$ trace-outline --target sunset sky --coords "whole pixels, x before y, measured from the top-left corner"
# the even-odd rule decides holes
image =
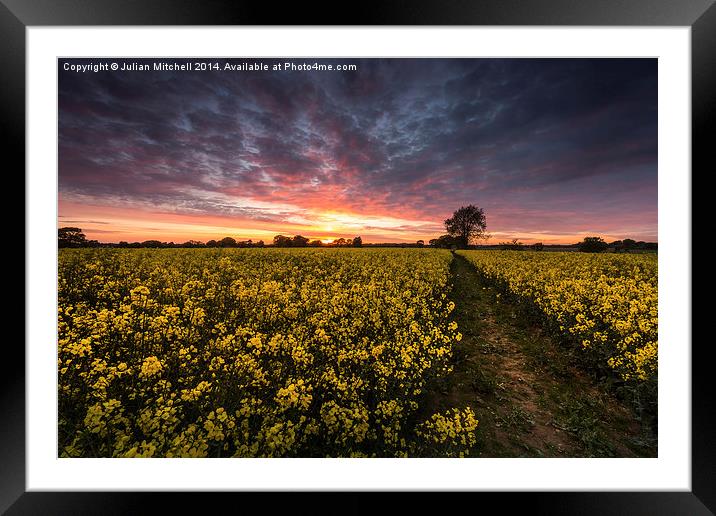
[[[88,72],[64,71],[64,63],[83,64],[124,60],[59,60],[59,226],[80,226],[88,238],[106,242],[155,240],[179,242],[227,237],[269,241],[277,234],[325,239],[361,235],[364,242],[412,242],[434,238],[445,232],[442,222],[462,205],[475,204],[485,209],[490,244],[517,238],[524,242],[573,243],[588,235],[657,241],[657,59],[301,59],[294,62],[357,64],[357,71],[108,71]],[[287,59],[236,60],[228,62],[285,63]],[[156,60],[131,59],[125,61],[152,65]],[[228,60],[204,60],[224,66]]]

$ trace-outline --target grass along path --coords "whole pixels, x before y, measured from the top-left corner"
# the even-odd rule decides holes
[[[471,406],[478,417],[478,443],[471,453],[474,457],[653,457],[657,455],[656,440],[644,431],[631,410],[609,393],[585,372],[579,369],[571,351],[553,341],[519,315],[516,308],[500,300],[497,294],[464,258],[455,255],[451,265],[453,280],[452,299],[456,305],[454,316],[464,337],[454,348],[454,370],[452,374],[438,381],[426,396],[425,407],[429,412],[455,407]]]

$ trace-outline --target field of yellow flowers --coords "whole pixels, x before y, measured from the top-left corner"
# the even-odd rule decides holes
[[[427,382],[449,372],[452,345],[462,338],[450,316],[450,252],[438,250],[400,249],[61,249],[59,256],[58,305],[58,347],[59,455],[65,457],[197,457],[453,456],[464,454],[475,442],[476,418],[471,408],[461,408],[419,417],[419,401]],[[649,360],[642,360],[633,374],[649,373]]]
[[[657,374],[658,322],[657,256],[653,254],[598,254],[513,251],[459,251],[482,275],[501,287],[504,292],[518,302],[524,302],[541,314],[553,327],[555,331],[584,351],[595,363],[616,373],[623,381],[638,385],[649,384],[655,388]]]

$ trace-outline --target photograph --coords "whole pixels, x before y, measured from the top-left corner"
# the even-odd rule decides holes
[[[152,0],[143,2],[0,0],[3,133],[8,174],[23,171],[24,177],[24,256],[24,346],[8,346],[0,407],[4,423],[0,451],[0,514],[113,514],[200,509],[222,498],[239,507],[265,498],[277,511],[362,514],[397,492],[404,510],[424,510],[426,496],[452,493],[513,512],[556,515],[715,515],[716,504],[710,347],[696,343],[694,310],[709,306],[694,301],[693,244],[700,222],[693,200],[713,160],[715,0],[533,1],[362,3],[340,18],[324,9],[230,1]]]
[[[399,57],[240,57],[57,57],[57,458],[76,458],[548,458],[658,458],[658,123],[659,59],[652,57]]]

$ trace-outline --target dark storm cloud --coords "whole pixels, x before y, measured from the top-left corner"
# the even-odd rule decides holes
[[[538,224],[538,213],[568,202],[572,214],[582,209],[616,219],[637,206],[646,224],[656,225],[657,135],[657,61],[653,59],[402,59],[324,60],[318,62],[358,64],[357,72],[120,72],[76,73],[59,69],[59,188],[62,195],[118,205],[127,202],[171,206],[178,211],[241,215],[259,220],[276,220],[257,205],[261,202],[275,202],[307,209],[327,209],[440,221],[458,205],[471,202],[491,207],[506,224],[522,225],[525,209]]]

